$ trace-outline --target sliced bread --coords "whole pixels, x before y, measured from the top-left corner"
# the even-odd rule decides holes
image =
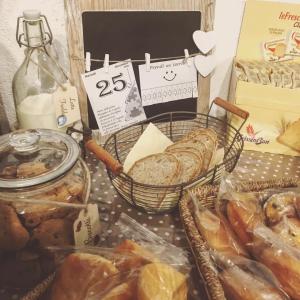
[[[202,167],[202,159],[199,155],[192,151],[186,150],[183,148],[178,148],[171,151],[169,152],[171,153],[178,159],[181,165],[181,171],[176,179],[176,183],[180,184],[189,182],[191,180],[195,178],[200,174]]]
[[[135,162],[127,174],[132,177],[134,181],[144,184],[155,185],[169,185],[173,184],[174,180],[180,172],[180,163],[173,154],[167,153],[157,153],[159,154],[150,155]]]

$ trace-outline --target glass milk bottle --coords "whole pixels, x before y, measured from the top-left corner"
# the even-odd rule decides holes
[[[51,46],[52,40],[52,34],[47,20],[45,16],[41,15],[39,11],[33,10],[23,11],[23,17],[19,17],[17,23],[17,41],[20,47],[25,45],[25,59],[14,76],[12,86],[19,128],[24,129],[45,128],[58,130],[53,94],[59,86],[63,88],[63,84],[67,81],[67,77],[57,61],[55,57],[54,50]]]

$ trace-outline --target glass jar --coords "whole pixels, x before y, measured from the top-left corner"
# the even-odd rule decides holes
[[[21,129],[45,128],[58,130],[55,107],[53,100],[53,93],[67,81],[67,77],[56,59],[54,48],[51,47],[52,38],[52,34],[49,26],[46,17],[41,15],[39,11],[31,10],[29,11],[24,11],[23,17],[18,17],[17,32],[17,41],[20,46],[25,46],[25,59],[15,74],[13,79],[12,86],[18,123],[18,127]],[[23,26],[23,33],[21,33],[21,22]]]
[[[49,247],[69,247],[75,245],[74,230],[74,221],[78,218],[79,212],[85,208],[89,197],[91,184],[90,173],[85,163],[80,156],[80,149],[77,143],[67,134],[57,131],[44,129],[36,130],[20,130],[0,137],[0,270],[0,288],[31,288],[52,273],[55,269],[55,258],[49,253]]]
[[[20,226],[29,233],[30,239],[19,239],[14,243],[5,244],[1,239],[0,234],[0,250],[11,251],[22,249],[28,245],[46,246],[53,245],[52,241],[47,242],[46,240],[34,241],[33,236],[36,231],[43,223],[52,219],[63,219],[69,216],[70,220],[75,217],[74,212],[83,208],[88,199],[90,190],[90,173],[85,163],[80,157],[80,149],[78,145],[69,135],[56,131],[44,129],[37,130],[21,130],[0,137],[0,216],[2,207],[7,205],[12,208],[11,213],[16,215],[20,222]],[[73,244],[71,237],[69,244]]]

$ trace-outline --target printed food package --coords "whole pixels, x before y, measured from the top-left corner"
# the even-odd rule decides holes
[[[250,116],[241,131],[245,144],[243,149],[297,156],[300,156],[300,144],[299,140],[300,130],[300,102],[299,98],[300,82],[300,71],[299,38],[300,30],[299,22],[295,21],[300,15],[300,4],[278,3],[254,0],[246,3],[237,52],[233,65],[232,76],[229,99],[237,106],[248,111]],[[232,116],[231,122],[233,126],[237,126],[239,121],[236,117]],[[253,21],[254,17],[256,21],[254,25]]]

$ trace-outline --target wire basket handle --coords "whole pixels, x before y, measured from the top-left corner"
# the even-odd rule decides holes
[[[91,139],[92,140],[88,140],[85,144],[85,147],[95,154],[95,156],[105,164],[107,168],[109,168],[115,175],[119,175],[123,170],[123,166],[108,152],[106,150],[96,143],[96,141]]]
[[[208,114],[210,114],[213,104],[217,105],[220,107],[221,107],[227,111],[232,113],[243,119],[243,121],[238,130],[238,132],[239,132],[241,128],[242,128],[249,116],[249,112],[246,111],[229,102],[222,99],[218,97],[214,99],[210,107]]]

